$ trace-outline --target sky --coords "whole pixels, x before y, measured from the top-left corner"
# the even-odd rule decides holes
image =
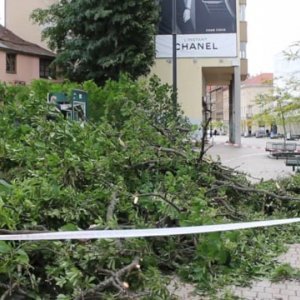
[[[3,23],[4,21],[4,0],[0,0],[0,24],[3,25],[5,24]]]
[[[254,75],[265,72],[274,72],[274,56],[296,41],[300,41],[300,0],[247,0],[246,17],[248,24],[248,42],[247,46],[248,68],[249,75]]]

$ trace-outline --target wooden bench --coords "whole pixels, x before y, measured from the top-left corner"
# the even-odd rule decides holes
[[[280,157],[285,158],[289,157],[293,157],[299,154],[297,151],[297,143],[291,143],[273,142],[267,142],[265,150],[270,153],[271,157],[276,157],[277,160]]]
[[[286,159],[286,166],[292,166],[293,171],[299,170],[300,164],[300,158],[299,156],[295,157],[297,156],[293,157],[291,157]]]

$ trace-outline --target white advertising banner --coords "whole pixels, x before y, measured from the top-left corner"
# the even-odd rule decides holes
[[[176,8],[173,7],[175,1],[171,0],[159,0],[160,10],[160,20],[158,28],[158,34],[156,37],[156,58],[168,58],[172,57],[172,33],[176,33],[177,43],[177,57],[237,57],[237,35],[236,0],[176,0]]]
[[[181,58],[185,57],[189,58],[198,57],[237,57],[237,47],[236,38],[237,38],[235,33],[228,33],[226,34],[184,34],[186,35],[178,34],[177,37],[177,57]],[[172,35],[156,35],[156,58],[172,58]]]

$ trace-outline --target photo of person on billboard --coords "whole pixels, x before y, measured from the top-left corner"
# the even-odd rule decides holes
[[[196,33],[236,33],[236,0],[196,0]]]
[[[176,34],[194,34],[227,33],[236,33],[236,0],[176,0]],[[158,0],[161,7],[161,17],[159,25],[159,34],[172,34],[172,24],[173,0]]]
[[[176,0],[176,33],[181,34],[190,34],[195,33],[195,20],[193,20],[195,15],[195,3],[194,5],[195,0]],[[172,34],[173,24],[172,20],[173,10],[173,0],[160,0],[161,12],[161,20],[159,26],[159,34]]]

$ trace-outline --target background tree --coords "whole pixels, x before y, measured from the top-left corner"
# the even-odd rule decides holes
[[[123,1],[113,0],[109,1],[101,0],[62,0],[45,10],[38,9],[31,15],[35,22],[47,26],[43,32],[43,38],[47,40],[50,48],[57,53],[56,64],[64,75],[70,79],[80,82],[92,78],[96,83],[101,84],[107,79],[117,79],[120,73],[125,72],[136,78],[149,72],[155,54],[154,39],[159,10],[156,1],[150,0],[133,0]]]
[[[254,118],[259,124],[270,125],[278,125],[282,126],[284,141],[287,137],[289,132],[287,126],[299,121],[300,117],[300,105],[299,98],[295,92],[295,86],[296,82],[294,78],[290,78],[281,83],[281,86],[276,86],[273,94],[261,94],[256,97],[256,102],[260,109],[260,113],[256,114]]]

